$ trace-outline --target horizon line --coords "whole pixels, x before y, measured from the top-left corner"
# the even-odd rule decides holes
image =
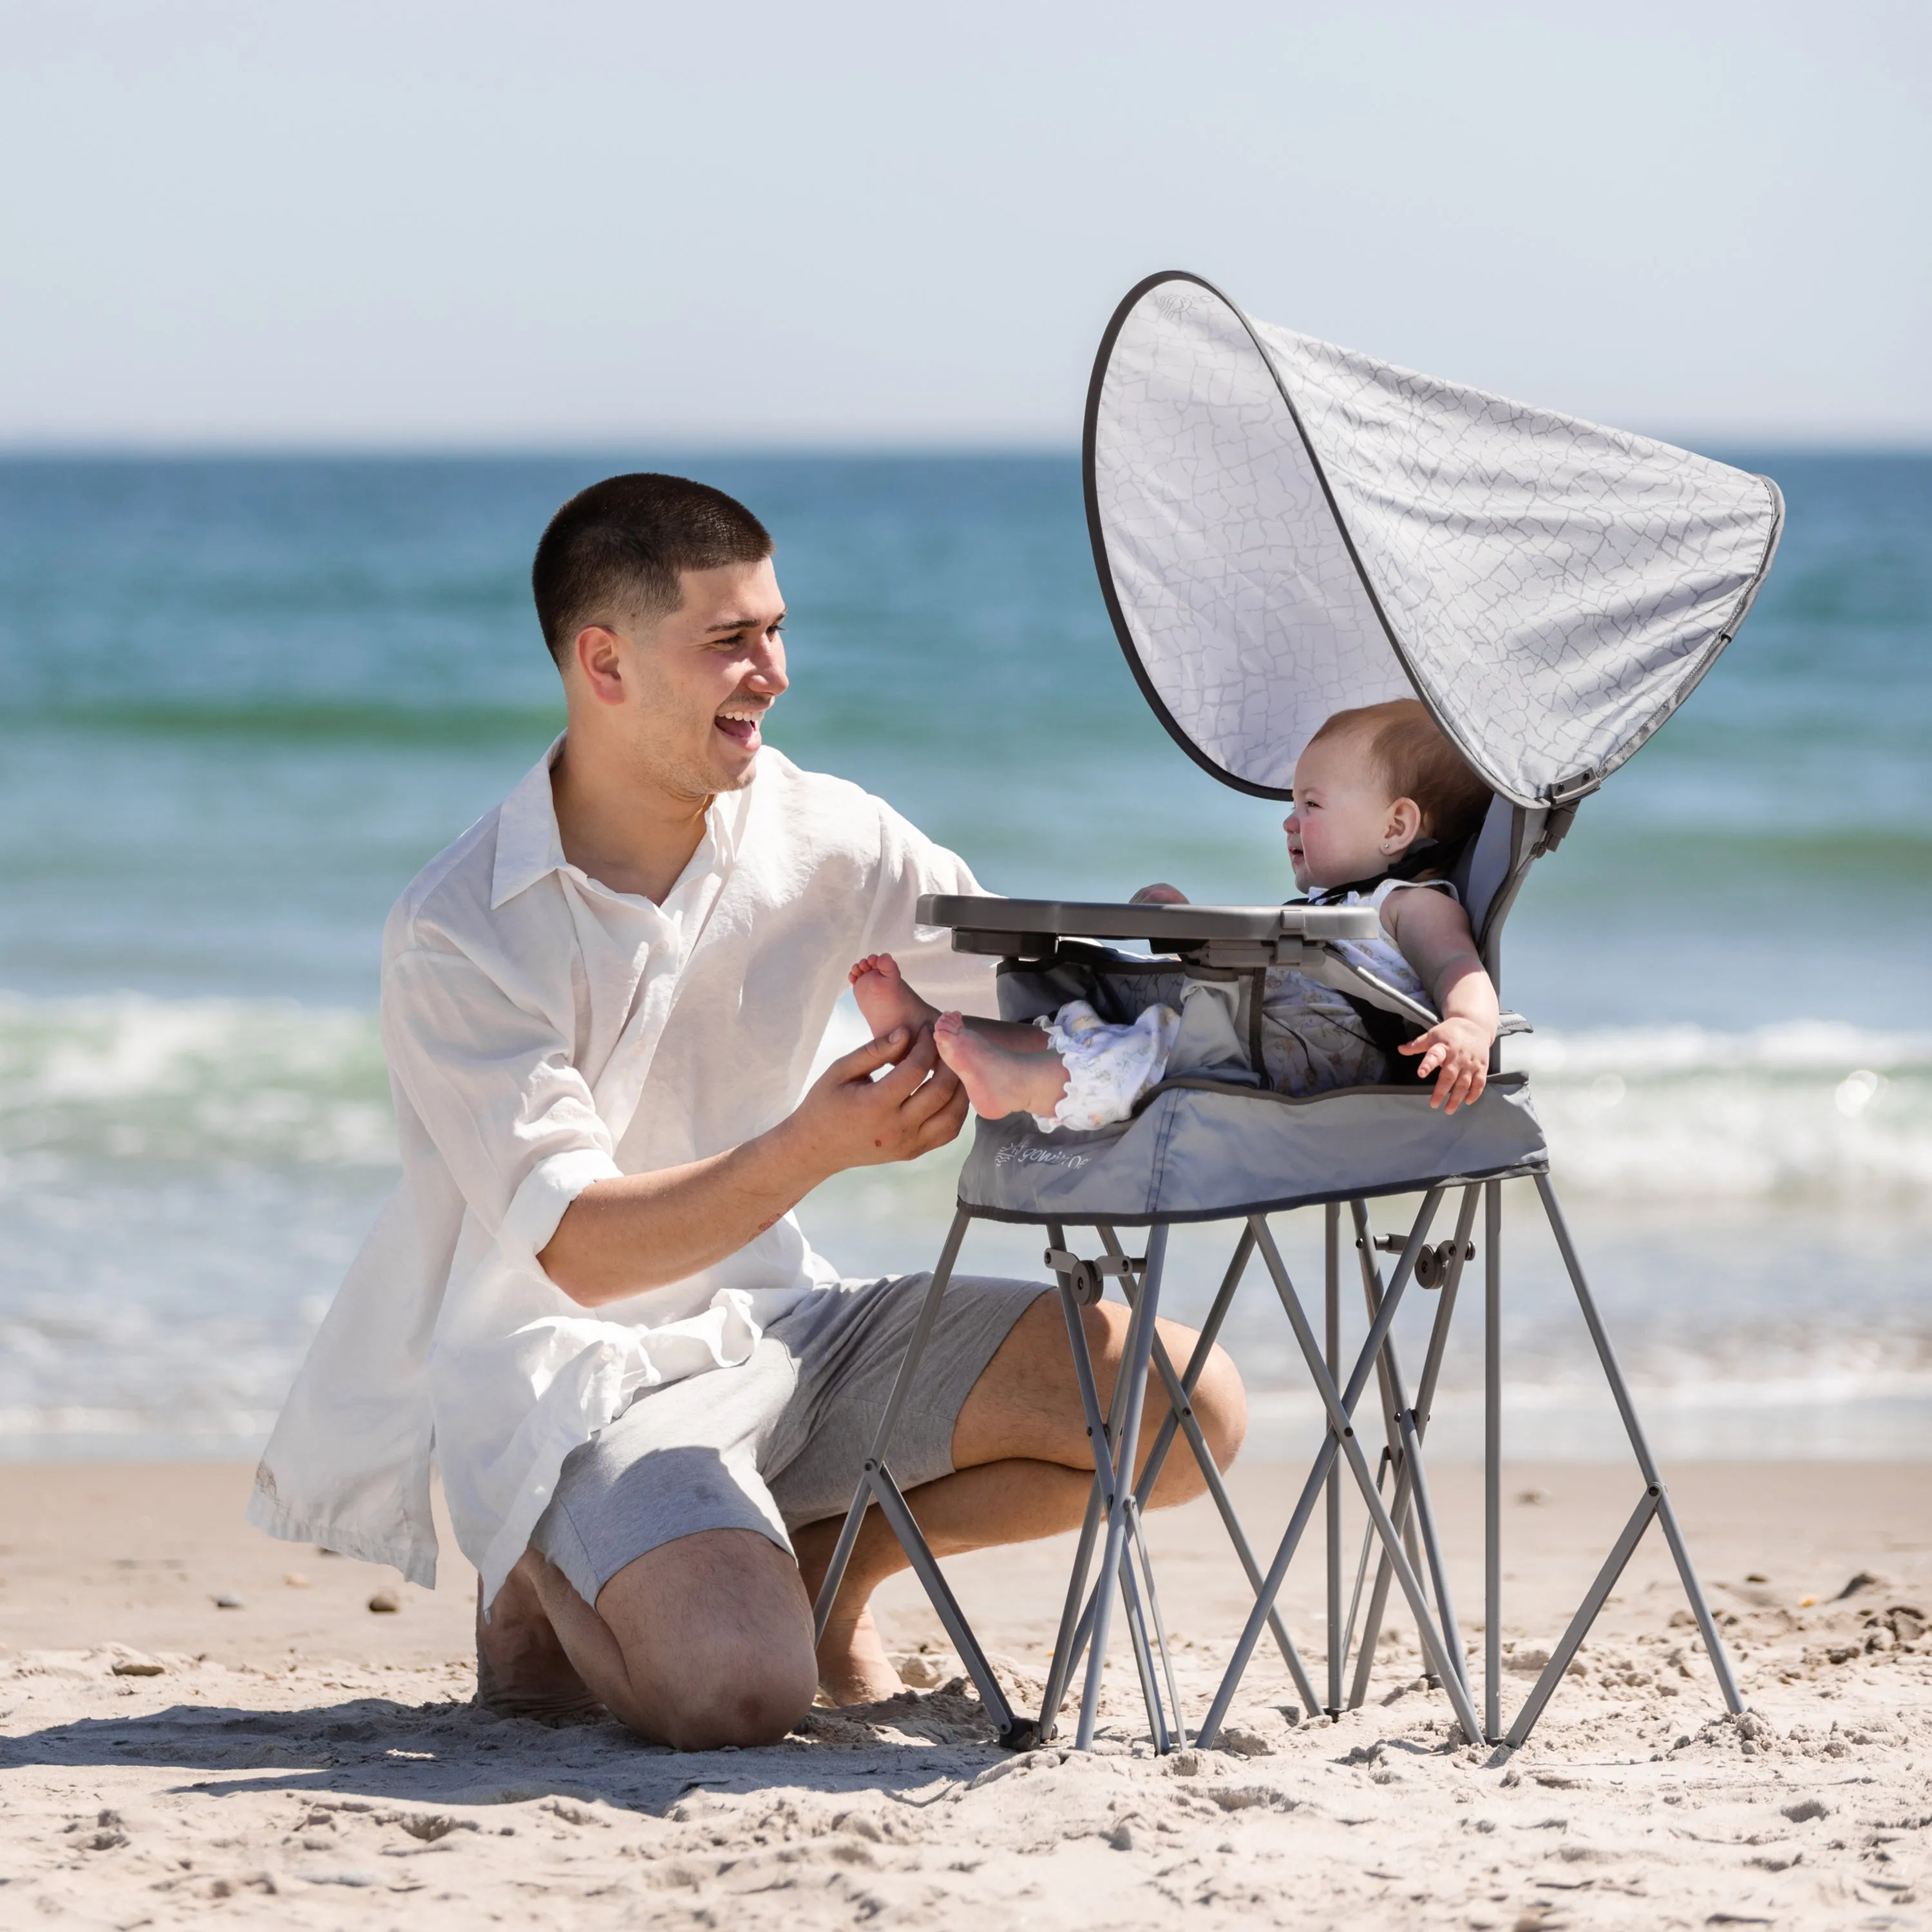
[[[80,461],[502,461],[563,460],[643,453],[745,460],[944,460],[1078,459],[1081,446],[1077,439],[1016,436],[998,440],[776,438],[762,440],[694,434],[545,440],[507,438],[501,441],[262,440],[0,440],[0,463]],[[1898,436],[1768,430],[1705,432],[1688,436],[1643,433],[1684,449],[1719,448],[1766,454],[1932,457],[1932,430]]]

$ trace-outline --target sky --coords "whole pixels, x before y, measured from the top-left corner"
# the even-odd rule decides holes
[[[0,0],[0,446],[554,448],[650,440],[742,446],[1072,446],[1094,346],[1118,297],[1155,268],[1202,273],[1256,316],[1538,404],[1646,432],[1704,442],[1932,444],[1932,10],[1919,0],[1598,5],[1300,4],[1300,0],[976,0],[973,6],[497,0]]]

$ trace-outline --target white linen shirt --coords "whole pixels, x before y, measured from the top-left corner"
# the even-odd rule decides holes
[[[429,1507],[432,1459],[440,1468],[457,1539],[493,1599],[549,1501],[563,1459],[616,1416],[636,1390],[745,1360],[766,1323],[837,1276],[789,1214],[734,1254],[686,1279],[589,1312],[553,1284],[536,1259],[576,1195],[601,1178],[670,1168],[725,1150],[769,1129],[795,1108],[853,959],[890,949],[928,998],[974,1012],[992,1011],[991,962],[951,952],[946,934],[914,923],[920,894],[979,890],[966,865],[854,784],[801,770],[766,747],[751,785],[714,801],[699,849],[661,904],[604,887],[563,857],[549,781],[561,737],[508,799],[424,868],[398,902],[385,929],[381,1010],[404,1168],[402,1181],[356,1261],[310,1350],[259,1468],[248,1520],[271,1534],[396,1565],[413,1582],[434,1584],[437,1544]]]

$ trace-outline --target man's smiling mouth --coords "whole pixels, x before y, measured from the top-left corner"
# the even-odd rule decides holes
[[[756,748],[761,744],[760,721],[769,709],[769,705],[730,705],[721,710],[714,719],[716,727],[742,748]]]

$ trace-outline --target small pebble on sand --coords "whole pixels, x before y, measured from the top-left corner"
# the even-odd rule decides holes
[[[368,1607],[371,1612],[380,1614],[395,1613],[400,1610],[401,1603],[399,1595],[390,1588],[377,1589],[369,1599]]]

